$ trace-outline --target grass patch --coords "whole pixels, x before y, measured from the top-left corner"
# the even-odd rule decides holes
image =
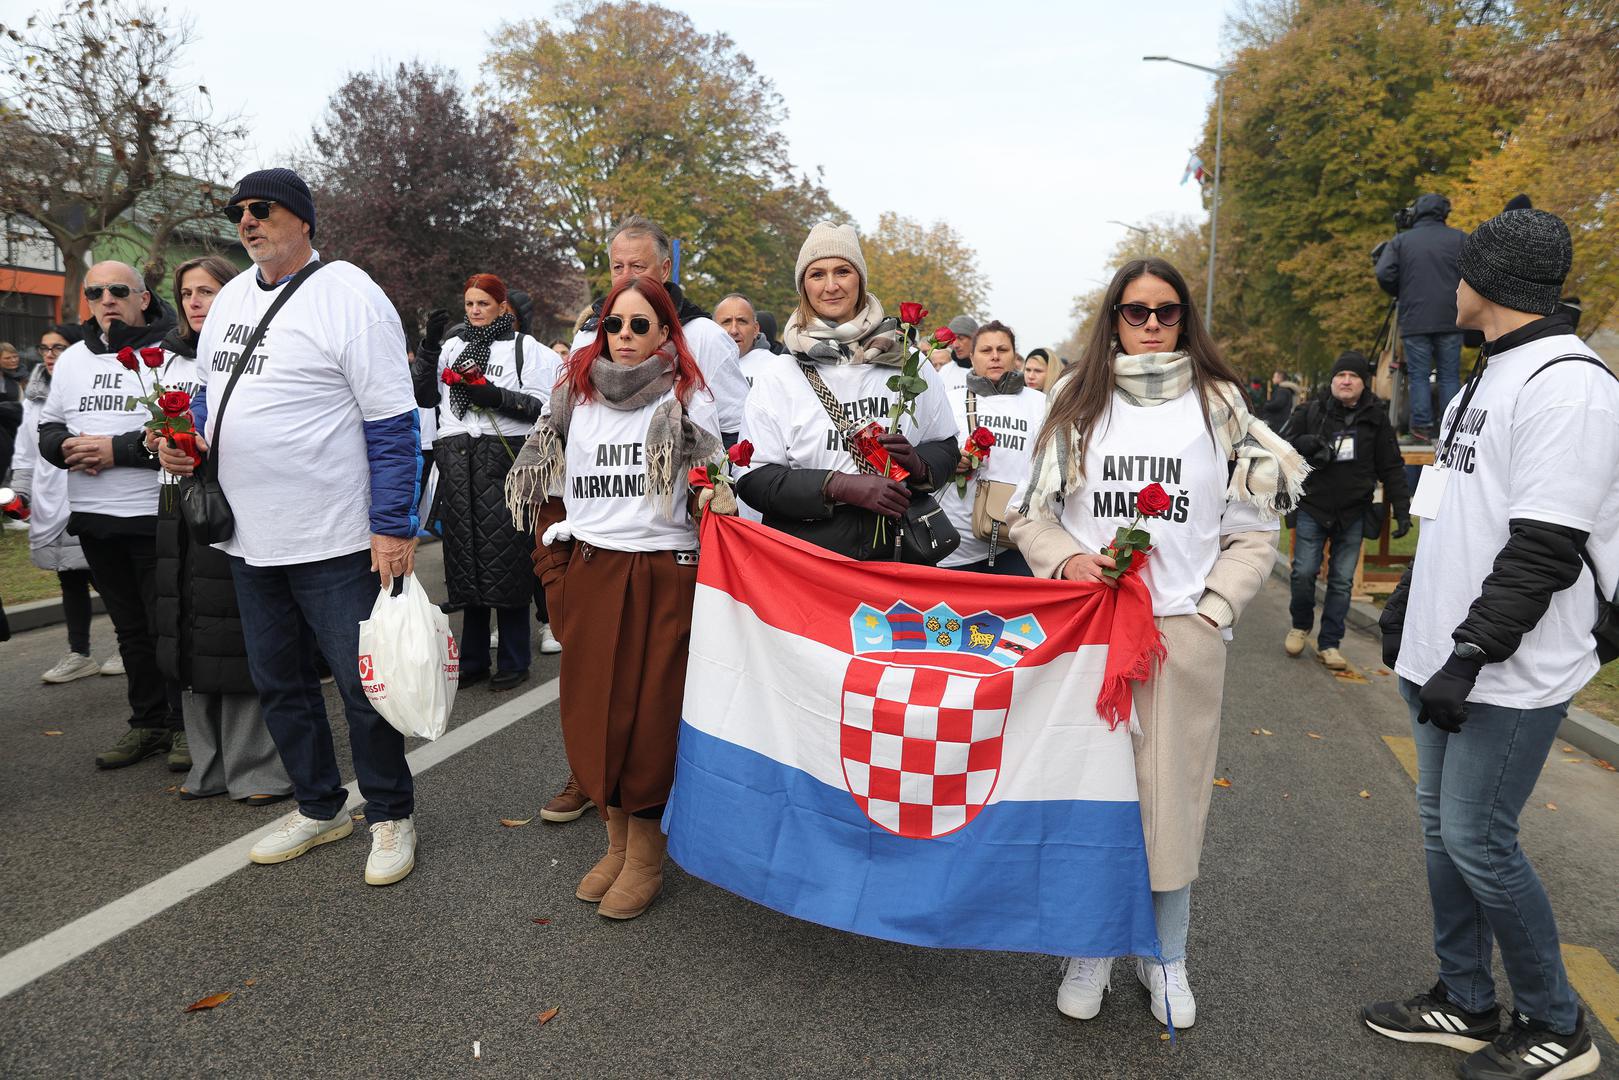
[[[0,529],[0,598],[9,606],[58,596],[60,588],[54,572],[39,569],[30,562],[28,533],[20,530]]]
[[[1619,723],[1619,659],[1604,666],[1574,699],[1575,704],[1611,722]]]

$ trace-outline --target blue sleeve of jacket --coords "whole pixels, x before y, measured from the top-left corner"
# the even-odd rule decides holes
[[[206,393],[208,388],[204,385],[198,388],[191,400],[191,410],[195,432],[200,433],[205,432],[208,414]]]
[[[370,526],[373,533],[379,535],[414,538],[421,531],[417,510],[420,499],[421,456],[418,412],[413,409],[392,417],[364,422],[370,473]]]

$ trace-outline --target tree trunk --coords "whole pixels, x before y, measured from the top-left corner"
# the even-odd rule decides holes
[[[91,243],[89,239],[64,245],[58,240],[58,248],[63,260],[64,270],[63,292],[58,321],[65,324],[76,324],[80,322],[80,308],[82,301],[84,283],[88,269],[86,261],[91,249]]]

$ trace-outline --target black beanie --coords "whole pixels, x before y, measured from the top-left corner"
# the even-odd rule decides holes
[[[1556,215],[1537,209],[1506,211],[1478,226],[1462,243],[1458,264],[1462,279],[1485,299],[1515,311],[1543,315],[1555,312],[1563,285],[1572,263],[1572,241],[1566,225]]]
[[[240,179],[228,198],[227,205],[234,204],[244,199],[264,199],[276,202],[309,225],[309,238],[312,245],[315,239],[316,221],[315,205],[309,189],[301,177],[293,170],[282,168],[271,168],[250,173]]]
[[[1340,373],[1347,372],[1355,374],[1365,383],[1369,383],[1371,379],[1370,363],[1362,353],[1354,350],[1346,350],[1337,358],[1330,373],[1334,377]]]

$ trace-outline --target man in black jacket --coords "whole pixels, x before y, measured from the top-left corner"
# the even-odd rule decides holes
[[[1373,495],[1379,482],[1383,483],[1385,503],[1392,507],[1398,538],[1410,530],[1409,499],[1403,462],[1385,404],[1369,389],[1370,364],[1360,352],[1346,351],[1335,362],[1328,387],[1296,410],[1282,433],[1312,466],[1297,515],[1292,562],[1291,628],[1283,645],[1288,656],[1300,656],[1314,622],[1315,581],[1323,558],[1323,546],[1330,543],[1331,557],[1316,652],[1331,671],[1348,667],[1338,648],[1342,641],[1354,574],[1363,537],[1378,535],[1382,518],[1374,513]]]
[[[1414,202],[1412,228],[1395,236],[1384,247],[1374,269],[1379,285],[1398,300],[1398,320],[1412,400],[1410,425],[1413,436],[1432,440],[1433,405],[1428,376],[1437,368],[1439,405],[1442,409],[1458,392],[1462,336],[1456,325],[1457,260],[1465,233],[1445,224],[1451,205],[1443,195],[1427,193]]]
[[[1500,1080],[1583,1076],[1598,1069],[1599,1058],[1565,969],[1550,899],[1519,845],[1518,822],[1574,695],[1599,669],[1594,632],[1601,597],[1612,596],[1619,576],[1619,383],[1555,310],[1573,256],[1569,231],[1555,215],[1534,209],[1505,212],[1479,226],[1461,247],[1458,323],[1485,333],[1482,366],[1443,419],[1436,466],[1424,470],[1411,509],[1424,520],[1415,561],[1382,615],[1385,661],[1394,667],[1411,712],[1418,765],[1417,801],[1424,834],[1439,980],[1431,992],[1365,1007],[1364,1019],[1374,1030],[1404,1042],[1432,1042],[1477,1051],[1462,1064],[1462,1076]],[[1512,994],[1512,1021],[1500,1031],[1491,949],[1498,946]]]

